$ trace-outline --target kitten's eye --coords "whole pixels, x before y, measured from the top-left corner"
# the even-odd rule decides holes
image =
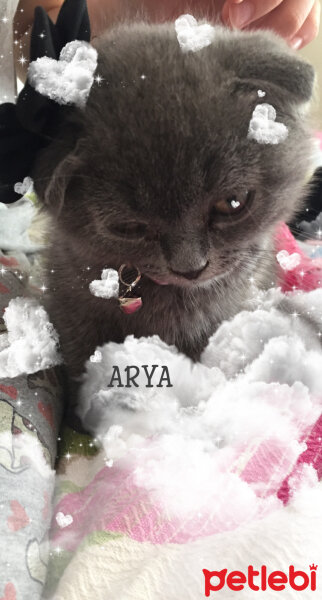
[[[225,215],[233,216],[238,214],[244,210],[245,208],[253,199],[255,195],[255,191],[251,190],[244,193],[233,195],[225,199],[217,201],[215,205],[213,211],[218,214]]]
[[[114,224],[109,228],[114,235],[130,239],[138,239],[144,237],[148,233],[148,228],[145,223],[131,222],[126,222],[122,223],[118,223]]]

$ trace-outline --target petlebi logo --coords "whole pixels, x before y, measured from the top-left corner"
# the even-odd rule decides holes
[[[316,577],[318,565],[313,563],[309,567],[309,573],[301,570],[297,570],[293,565],[289,566],[288,572],[278,570],[269,572],[267,566],[262,565],[260,570],[256,570],[252,565],[248,566],[247,573],[240,571],[232,571],[228,573],[228,569],[223,569],[219,571],[210,571],[203,568],[204,580],[204,587],[205,597],[221,597],[214,594],[226,587],[233,591],[240,591],[247,587],[251,590],[256,591],[265,591],[269,590],[278,591],[283,591],[288,587],[299,592],[308,589],[316,592]]]

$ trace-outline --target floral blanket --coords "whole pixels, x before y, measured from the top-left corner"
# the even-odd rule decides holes
[[[62,380],[60,372],[58,368],[25,375],[21,375],[14,378],[0,377],[0,525],[1,537],[0,560],[0,596],[2,600],[12,600],[40,598],[46,577],[48,558],[48,541],[47,537],[52,511],[52,498],[54,487],[54,466],[56,458],[56,443],[62,412]],[[10,299],[26,295],[26,281],[32,270],[32,264],[23,252],[0,252],[0,349],[2,339],[5,334],[5,325],[3,315]]]

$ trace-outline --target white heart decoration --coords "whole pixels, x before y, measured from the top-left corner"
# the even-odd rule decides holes
[[[33,185],[33,180],[29,177],[25,177],[23,181],[24,182],[17,182],[14,186],[14,191],[18,194],[22,194],[20,195],[25,196],[32,187]]]
[[[276,256],[276,258],[283,270],[288,271],[294,270],[300,263],[301,261],[301,257],[299,253],[295,252],[291,254],[286,250],[281,250]]]
[[[61,105],[74,104],[82,108],[85,106],[88,96],[94,80],[94,75],[97,65],[97,51],[87,42],[76,40],[65,45],[60,54],[59,60],[57,60],[44,56],[30,63],[28,71],[28,79],[31,85],[41,94],[48,97]]]
[[[57,523],[60,528],[65,528],[72,524],[73,522],[73,518],[71,514],[66,514],[66,515],[62,512],[58,512],[55,517]]]
[[[91,293],[97,297],[109,299],[113,297],[119,297],[119,279],[118,272],[113,269],[104,269],[101,276],[101,280],[95,280],[90,283],[89,288]]]
[[[238,201],[232,200],[231,203],[232,208],[238,208],[240,206],[240,202]]]
[[[288,135],[288,128],[282,123],[276,122],[276,110],[272,105],[265,103],[256,106],[253,112],[251,120],[249,124],[248,138],[256,141],[261,144],[277,144],[284,141]]]
[[[185,14],[176,19],[175,26],[178,41],[183,52],[187,52],[189,51],[196,52],[208,46],[213,42],[215,33],[215,28],[207,23],[198,24],[197,20],[191,14]]]
[[[90,356],[90,361],[94,363],[98,363],[102,361],[102,354],[99,350],[95,350],[94,354]]]

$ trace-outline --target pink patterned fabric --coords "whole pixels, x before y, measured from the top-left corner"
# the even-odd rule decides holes
[[[311,453],[305,453],[297,460],[296,450],[273,439],[268,439],[254,447],[248,446],[239,449],[232,455],[230,464],[223,465],[223,469],[228,469],[234,472],[254,490],[257,496],[256,511],[250,511],[247,506],[234,510],[233,498],[229,507],[210,506],[201,515],[193,514],[189,517],[175,518],[167,514],[165,508],[157,505],[148,491],[135,485],[133,473],[121,464],[110,469],[106,467],[99,471],[89,485],[79,492],[66,495],[56,506],[56,513],[73,514],[73,522],[67,529],[61,529],[53,522],[52,540],[54,545],[69,551],[75,551],[85,537],[94,532],[101,531],[124,534],[139,542],[150,542],[154,544],[160,544],[169,542],[182,544],[215,534],[232,530],[253,518],[262,518],[277,507],[279,499],[286,503],[289,497],[288,481],[290,472],[294,475],[297,465],[310,461]],[[318,469],[322,468],[322,453],[316,458]],[[315,437],[309,431],[310,447],[312,452]],[[322,434],[322,422],[316,432],[316,436]]]
[[[301,258],[300,264],[290,271],[285,271],[278,265],[278,275],[279,283],[283,292],[288,292],[296,290],[309,291],[322,287],[322,258],[313,259],[307,256],[302,250],[296,241],[286,224],[282,223],[278,229],[275,238],[275,243],[276,253],[285,250],[290,254],[298,253]]]
[[[309,464],[313,466],[317,473],[320,480],[322,477],[322,414],[308,436],[309,437],[305,440],[307,449],[301,454],[291,475],[288,476],[284,481],[278,492],[278,497],[286,504],[290,497],[290,488],[289,484],[290,478],[296,476],[300,471],[303,464]]]

